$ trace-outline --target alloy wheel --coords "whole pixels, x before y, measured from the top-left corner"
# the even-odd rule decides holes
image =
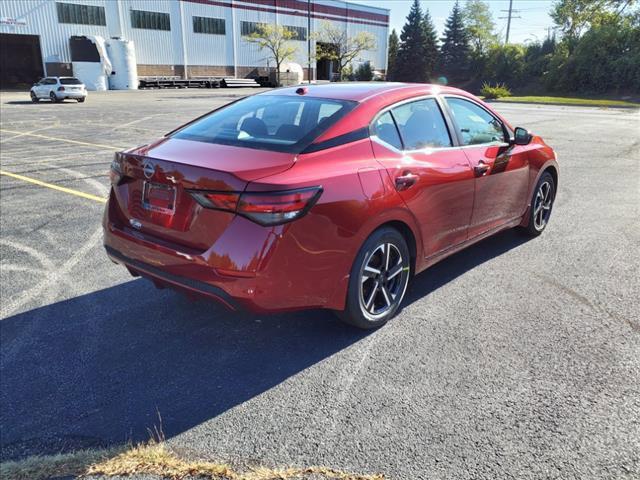
[[[550,181],[546,181],[541,183],[536,194],[534,203],[533,218],[535,228],[539,231],[543,230],[548,222],[551,212],[553,199],[552,188]]]
[[[360,286],[360,301],[361,307],[366,314],[375,319],[382,317],[393,308],[402,298],[408,279],[408,259],[404,259],[399,249],[393,243],[383,243],[374,249],[365,260],[361,273]]]

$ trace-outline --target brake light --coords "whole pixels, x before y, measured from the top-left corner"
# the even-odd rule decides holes
[[[235,211],[240,194],[233,192],[203,192],[191,191],[190,193],[199,204],[206,208],[230,211]]]
[[[120,155],[119,153],[115,153],[114,157],[111,164],[109,174],[112,185],[118,185],[123,175],[122,167],[121,162]]]
[[[64,86],[60,86],[57,90],[63,92],[61,91],[65,91],[65,87]]]
[[[278,225],[286,223],[302,217],[312,208],[322,193],[322,188],[318,186],[293,190],[273,192],[246,192],[242,193],[230,192],[213,192],[193,191],[189,192],[199,204],[206,208],[230,211],[246,217],[259,224],[267,226]]]

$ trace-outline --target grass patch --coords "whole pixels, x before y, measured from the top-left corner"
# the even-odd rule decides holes
[[[640,103],[632,102],[623,100],[601,99],[580,98],[572,97],[537,96],[512,96],[510,97],[501,98],[496,101],[503,102],[530,103],[567,105],[588,106],[613,107],[631,107],[640,108]]]
[[[87,471],[88,466],[102,462],[121,453],[125,448],[118,448],[99,450],[82,450],[71,453],[43,456],[32,456],[22,460],[16,461],[11,461],[0,463],[0,478],[4,480],[44,480],[53,477],[75,475],[81,475]]]
[[[149,441],[148,443],[104,450],[84,450],[72,453],[47,456],[34,456],[23,460],[0,463],[0,477],[4,480],[44,480],[52,477],[71,475],[89,477],[93,475],[114,476],[122,476],[147,474],[173,480],[196,478],[215,480],[291,480],[298,479],[353,480],[384,480],[384,476],[379,474],[371,475],[354,474],[324,467],[313,467],[273,469],[262,467],[252,468],[243,472],[238,472],[227,465],[213,462],[189,461],[182,459],[169,449],[164,442]]]

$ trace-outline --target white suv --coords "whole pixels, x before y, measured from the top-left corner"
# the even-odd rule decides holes
[[[41,99],[49,99],[53,102],[60,102],[67,98],[74,99],[81,103],[84,102],[87,96],[87,91],[84,84],[76,78],[72,77],[45,77],[33,86],[30,91],[31,101],[37,103]]]

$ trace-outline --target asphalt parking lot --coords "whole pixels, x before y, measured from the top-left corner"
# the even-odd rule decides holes
[[[3,459],[146,439],[159,414],[170,445],[188,457],[253,465],[322,465],[363,473],[384,473],[389,479],[492,479],[501,478],[623,479],[640,478],[640,114],[635,110],[497,104],[497,109],[516,125],[531,128],[558,151],[561,171],[558,197],[548,230],[538,239],[526,240],[509,230],[438,264],[413,280],[402,314],[381,330],[366,334],[341,325],[330,312],[309,311],[269,316],[236,315],[208,302],[192,302],[173,291],[159,290],[106,259],[101,242],[102,197],[108,195],[108,169],[114,150],[144,143],[221,104],[252,92],[231,89],[116,92],[90,95],[86,103],[31,104],[26,93],[1,94],[0,164],[3,171],[90,194],[85,198],[5,175],[0,175],[1,333],[0,421]]]

